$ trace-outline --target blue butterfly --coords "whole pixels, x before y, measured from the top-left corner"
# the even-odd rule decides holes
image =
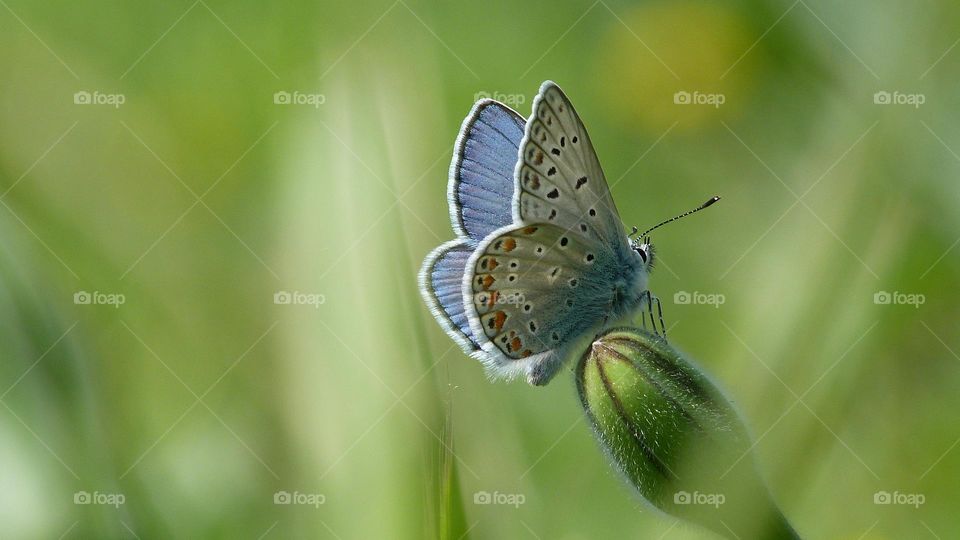
[[[467,353],[481,361],[492,376],[506,378],[524,374],[531,385],[546,385],[570,355],[605,328],[631,321],[645,306],[653,322],[653,304],[659,302],[646,287],[654,262],[654,250],[645,233],[635,239],[624,230],[595,151],[584,126],[567,97],[554,82],[542,83],[529,120],[496,100],[478,100],[463,123],[455,145],[449,176],[448,199],[451,221],[458,238],[440,245],[426,257],[418,278],[422,296],[439,324]],[[689,214],[716,202],[714,198]]]

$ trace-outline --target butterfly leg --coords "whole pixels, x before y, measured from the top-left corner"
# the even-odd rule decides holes
[[[660,335],[660,331],[657,327],[656,320],[654,319],[653,306],[653,301],[656,297],[651,294],[649,290],[644,293],[646,297],[647,315],[648,313],[650,318],[652,330],[655,335]]]
[[[667,331],[664,323],[663,318],[661,303],[660,299],[658,297],[654,296],[655,301],[657,306],[658,317],[661,329],[661,334],[665,341],[667,336]],[[652,319],[652,312],[651,317]]]
[[[649,290],[647,290],[640,294],[641,307],[645,302],[646,306],[646,310],[641,309],[640,313],[641,315],[642,327],[644,330],[648,330],[647,323],[647,315],[649,314],[650,323],[653,333],[657,335],[659,334],[652,309],[652,304],[653,298]]]

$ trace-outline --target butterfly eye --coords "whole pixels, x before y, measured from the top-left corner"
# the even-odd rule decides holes
[[[641,247],[637,247],[639,248],[635,248],[635,250],[639,255],[643,262],[643,263],[647,263],[648,259],[648,257],[645,248]]]

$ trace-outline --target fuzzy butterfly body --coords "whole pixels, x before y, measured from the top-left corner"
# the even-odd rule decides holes
[[[605,327],[631,316],[651,301],[646,282],[653,258],[648,245],[633,244],[624,230],[595,151],[580,118],[560,88],[550,81],[543,83],[528,121],[502,104],[487,99],[477,103],[465,121],[456,144],[448,195],[454,228],[460,238],[440,246],[426,258],[420,277],[422,294],[438,321],[468,354],[480,360],[492,375],[508,377],[524,373],[531,384],[546,384],[580,343]]]

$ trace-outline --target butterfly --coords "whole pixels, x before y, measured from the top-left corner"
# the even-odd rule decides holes
[[[434,249],[425,259],[419,275],[419,288],[426,304],[442,328],[469,355],[481,361],[491,376],[504,379],[524,374],[531,385],[543,385],[550,381],[571,354],[603,329],[630,320],[646,308],[656,332],[652,306],[659,303],[646,286],[656,256],[646,232],[634,238],[636,228],[628,235],[621,221],[595,151],[583,123],[566,95],[552,80],[542,83],[528,119],[494,99],[478,100],[463,123],[455,143],[447,193],[451,222],[457,238]],[[717,197],[685,215],[709,206]]]

